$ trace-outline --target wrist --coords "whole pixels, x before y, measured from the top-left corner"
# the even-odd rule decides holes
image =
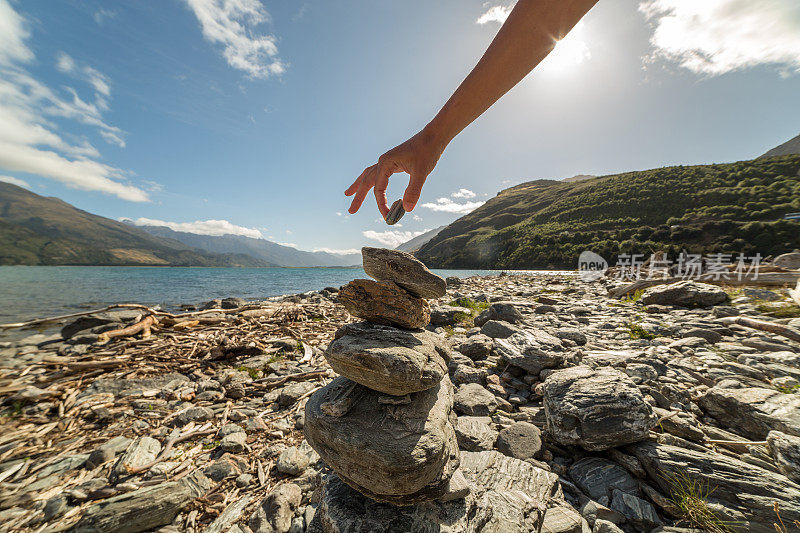
[[[423,142],[428,145],[433,147],[440,154],[443,152],[454,136],[450,134],[449,130],[442,119],[438,115],[434,119],[425,126],[420,132]]]

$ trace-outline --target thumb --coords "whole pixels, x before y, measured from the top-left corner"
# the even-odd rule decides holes
[[[415,207],[420,197],[423,186],[426,180],[426,176],[415,174],[416,175],[411,175],[409,184],[405,191],[403,199],[403,206],[405,211],[408,212],[412,211]]]

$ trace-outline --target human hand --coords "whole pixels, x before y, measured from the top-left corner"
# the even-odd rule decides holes
[[[370,189],[374,189],[378,208],[385,219],[389,211],[386,194],[389,177],[394,174],[404,172],[411,176],[403,197],[403,207],[406,212],[412,211],[419,200],[422,188],[428,176],[434,169],[446,145],[438,140],[435,135],[424,130],[379,157],[378,163],[367,168],[362,173],[345,192],[346,197],[355,195],[348,211],[352,214],[358,211]]]

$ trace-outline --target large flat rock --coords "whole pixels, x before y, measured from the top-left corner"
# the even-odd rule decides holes
[[[427,330],[409,330],[363,322],[343,325],[336,333],[334,341],[330,343],[325,353],[325,357],[334,371],[369,388],[388,394],[403,395],[434,387],[447,373],[447,365],[452,353],[446,340]]]
[[[739,522],[735,524],[735,530],[756,533],[774,533],[776,518],[772,503],[778,503],[784,524],[790,524],[794,520],[800,520],[800,486],[782,475],[718,453],[708,453],[647,441],[627,447],[644,466],[650,479],[661,488],[665,494],[670,494],[673,489],[675,479],[693,480],[714,491],[706,499],[724,512],[723,520]]]
[[[416,499],[428,499],[446,490],[441,486],[457,466],[458,448],[453,424],[455,416],[452,410],[453,392],[452,385],[447,377],[430,389],[410,395],[407,403],[395,403],[393,398],[339,377],[310,397],[306,405],[304,427],[306,439],[326,463],[338,473],[342,479],[372,497],[396,502],[398,496],[404,496],[403,502],[412,503]],[[340,397],[343,390],[351,390],[352,400],[349,409],[337,416],[326,415],[323,405]]]
[[[374,323],[413,329],[425,327],[430,321],[430,308],[426,300],[412,295],[392,282],[384,282],[362,279],[356,279],[343,286],[338,294],[338,302],[343,304],[350,314]]]
[[[547,432],[556,442],[566,445],[577,445],[591,451],[602,450],[646,439],[657,420],[652,409],[630,377],[616,369],[605,367],[593,369],[587,366],[577,366],[553,372],[545,381],[543,400],[547,423]]]
[[[518,332],[505,339],[496,338],[494,342],[494,351],[501,356],[502,361],[525,370],[529,373],[536,375],[546,368],[556,368],[564,362],[564,356],[562,349],[561,340],[543,331],[535,330]]]
[[[406,507],[398,507],[373,501],[349,487],[335,475],[326,476],[323,481],[318,508],[309,531],[329,533],[527,533],[540,530],[544,521],[546,506],[551,505],[565,505],[557,475],[547,472],[528,463],[493,451],[475,453],[467,452],[462,454],[462,469],[473,490],[467,498],[446,502],[428,502]]]
[[[754,387],[735,389],[712,387],[698,400],[701,408],[733,432],[755,440],[764,440],[771,430],[777,430],[791,435],[800,436],[800,394],[785,394],[773,389]]]
[[[388,281],[393,282],[416,296],[424,298],[438,298],[446,295],[446,283],[444,279],[434,274],[421,262],[412,255],[402,251],[378,248],[364,247],[362,251],[363,267],[365,272],[371,277],[379,281]]]
[[[640,300],[644,304],[671,305],[690,308],[707,307],[722,304],[728,300],[727,293],[718,286],[687,280],[674,283],[659,285],[645,289]]]

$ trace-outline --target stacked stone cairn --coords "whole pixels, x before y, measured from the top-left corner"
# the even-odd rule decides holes
[[[452,353],[446,339],[423,328],[430,322],[430,308],[426,299],[445,296],[446,283],[412,256],[401,251],[364,247],[362,251],[364,271],[375,280],[357,279],[342,287],[338,298],[351,314],[365,321],[342,325],[325,352],[326,360],[340,376],[311,396],[306,405],[304,430],[307,441],[343,482],[375,501],[405,506],[433,500],[446,501],[465,497],[470,487],[459,470],[459,451],[454,427],[453,386],[449,379],[447,366]]]

